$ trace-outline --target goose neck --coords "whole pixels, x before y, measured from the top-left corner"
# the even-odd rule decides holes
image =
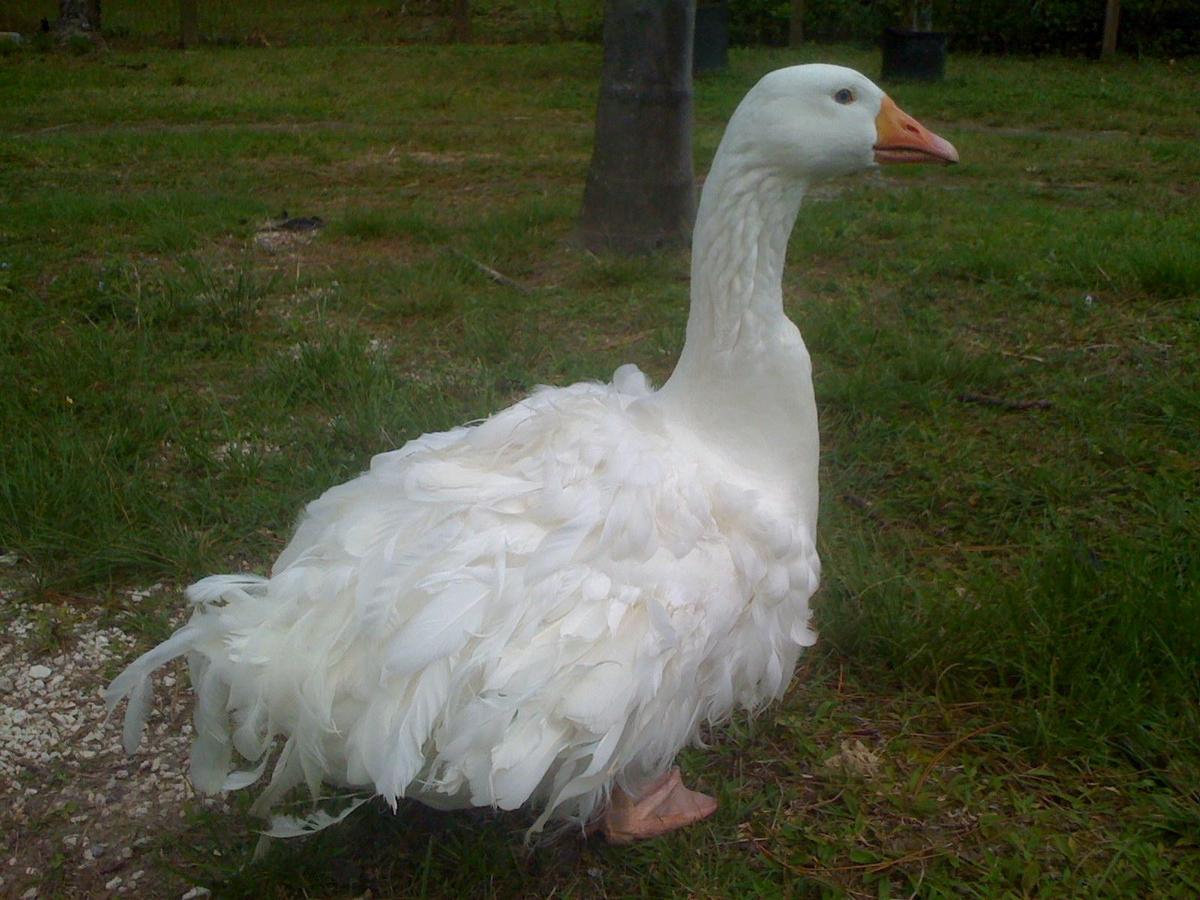
[[[680,441],[691,441],[698,455],[716,459],[725,477],[765,489],[763,494],[790,505],[808,526],[816,525],[818,438],[810,359],[799,332],[783,313],[781,282],[788,239],[805,192],[804,185],[772,173],[723,160],[720,151],[703,192],[693,244],[692,295],[685,345],[674,373],[659,393],[659,400]]]
[[[789,237],[805,193],[805,184],[763,168],[744,166],[718,158],[704,188],[693,240],[692,275],[692,298],[686,344],[707,353],[735,352],[740,345],[754,347],[763,336],[776,332],[783,315],[781,283]]]

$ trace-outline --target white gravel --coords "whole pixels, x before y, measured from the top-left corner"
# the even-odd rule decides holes
[[[156,705],[138,754],[127,758],[121,746],[120,711],[108,722],[102,696],[105,685],[136,654],[135,641],[115,624],[102,625],[103,609],[19,604],[11,593],[0,590],[0,773],[0,843],[5,849],[0,861],[0,896],[37,897],[43,877],[41,867],[58,855],[66,857],[47,896],[101,894],[155,896],[148,865],[133,865],[144,847],[174,827],[178,829],[189,805],[225,807],[223,798],[196,798],[186,776],[191,733],[189,693],[171,668],[156,684]],[[172,589],[158,585],[128,593],[133,604]],[[46,653],[45,622],[57,622],[55,646]],[[187,613],[179,598],[180,619]],[[161,886],[176,897],[183,892]]]

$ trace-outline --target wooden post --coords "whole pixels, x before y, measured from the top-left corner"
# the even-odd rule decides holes
[[[914,6],[913,31],[929,33],[933,31],[933,11],[932,0],[922,0]]]
[[[803,23],[805,7],[805,0],[791,0],[791,12],[790,16],[788,42],[790,47],[795,48],[800,47],[804,40]]]
[[[471,41],[471,23],[470,0],[453,0],[451,7],[451,36],[453,41],[459,43],[466,43]]]
[[[1101,52],[1101,58],[1110,57],[1116,49],[1120,8],[1120,0],[1106,0],[1104,27]]]
[[[199,43],[198,14],[198,0],[180,0],[180,25],[181,45],[185,50],[194,47]]]

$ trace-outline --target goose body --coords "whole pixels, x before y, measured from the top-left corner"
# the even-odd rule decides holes
[[[268,578],[235,575],[207,577],[187,590],[195,609],[187,626],[131,664],[108,688],[109,704],[129,696],[124,744],[136,748],[149,708],[151,672],[171,659],[186,654],[197,699],[191,779],[203,792],[246,787],[274,769],[256,807],[265,813],[295,787],[347,786],[395,802],[407,796],[440,808],[534,806],[539,830],[548,821],[588,822],[617,790],[633,796],[663,777],[680,749],[737,708],[755,709],[784,692],[800,651],[815,641],[808,602],[820,580],[816,541],[818,430],[809,359],[799,332],[783,313],[780,285],[787,240],[805,191],[814,181],[871,166],[880,152],[951,154],[925,132],[925,149],[881,147],[886,97],[862,75],[836,66],[802,66],[771,73],[748,94],[730,123],[703,191],[693,245],[692,298],[685,348],[672,378],[657,392],[633,365],[619,368],[611,383],[545,388],[476,425],[424,436],[374,458],[368,471],[313,501]],[[335,820],[318,814],[305,821],[277,822],[274,834],[299,833]]]

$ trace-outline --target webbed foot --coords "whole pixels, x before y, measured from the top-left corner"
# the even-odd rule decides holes
[[[627,844],[637,840],[653,838],[707,818],[717,810],[719,804],[713,797],[688,789],[683,785],[678,767],[673,767],[663,778],[652,784],[635,799],[618,787],[614,787],[609,807],[597,823],[597,828],[610,843]]]

